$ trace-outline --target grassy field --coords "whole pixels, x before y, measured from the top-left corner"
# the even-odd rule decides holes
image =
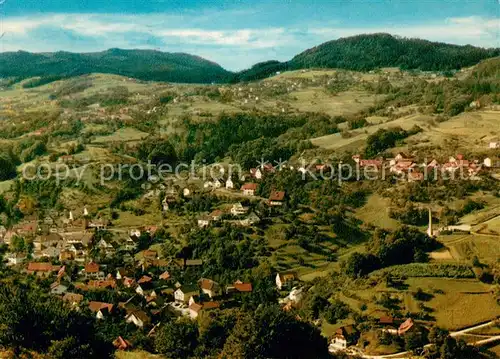
[[[318,147],[331,150],[350,150],[357,149],[365,142],[369,135],[380,129],[385,129],[398,126],[406,130],[410,129],[415,125],[423,126],[433,119],[431,116],[416,114],[413,115],[405,116],[395,120],[374,125],[355,130],[349,132],[349,137],[344,137],[340,134],[334,134],[311,139],[311,142]]]
[[[102,136],[96,137],[93,143],[98,144],[104,144],[114,142],[130,142],[139,141],[149,136],[149,134],[138,130],[133,128],[122,128],[118,130],[112,134],[107,136]]]
[[[366,204],[362,207],[356,210],[355,216],[367,224],[371,224],[383,228],[394,229],[399,227],[400,223],[396,220],[390,217],[388,211],[390,207],[390,199],[384,198],[377,194],[374,194],[369,196]]]

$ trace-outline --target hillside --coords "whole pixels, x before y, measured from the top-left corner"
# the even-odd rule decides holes
[[[50,53],[8,52],[0,54],[0,77],[11,77],[26,78],[39,76],[46,78],[46,82],[55,79],[98,72],[126,76],[144,80],[196,83],[224,82],[230,73],[218,65],[203,58],[183,53],[170,53],[148,50],[133,50],[111,49],[103,52],[89,53],[78,53],[62,52]]]
[[[485,49],[468,45],[461,46],[418,39],[403,38],[381,33],[379,34],[367,34],[333,40],[307,50],[297,55],[289,61],[283,63],[275,61],[258,64],[247,70],[238,73],[236,79],[245,81],[263,78],[278,71],[303,69],[308,68],[337,68],[361,71],[365,71],[383,67],[398,67],[402,69],[419,69],[425,71],[444,71],[462,68],[476,64],[482,60],[500,55],[500,49]]]

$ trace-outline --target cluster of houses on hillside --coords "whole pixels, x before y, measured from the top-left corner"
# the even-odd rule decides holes
[[[160,259],[155,251],[145,250],[138,254],[142,259],[125,266],[116,268],[90,261],[81,264],[78,271],[69,273],[66,262],[56,265],[49,262],[30,261],[18,268],[24,273],[52,280],[49,290],[50,294],[59,298],[69,307],[76,310],[87,307],[97,320],[105,320],[109,317],[120,318],[125,322],[147,331],[149,335],[153,335],[157,326],[165,316],[190,318],[194,321],[205,312],[215,309],[239,305],[244,296],[251,294],[254,290],[252,283],[239,280],[223,285],[209,278],[200,278],[197,282],[181,283],[174,277],[191,266],[202,268],[202,260],[168,259]],[[276,278],[276,288],[281,291],[288,290],[297,283],[297,275],[290,273],[277,273]],[[114,291],[121,300],[114,302],[101,302],[93,299],[95,291]],[[302,299],[301,290],[293,289],[283,303],[283,309],[288,310]],[[116,349],[130,349],[131,343],[124,338],[125,332],[115,340]],[[146,262],[150,265],[143,267]]]
[[[429,161],[422,163],[417,162],[414,157],[405,154],[401,152],[392,158],[363,159],[361,155],[355,155],[352,157],[355,163],[361,168],[379,172],[387,170],[391,173],[397,175],[403,175],[410,181],[419,181],[438,172],[450,174],[460,172],[467,176],[473,177],[483,170],[495,167],[500,166],[500,162],[496,161],[489,157],[484,158],[483,161],[466,159],[461,153],[455,156],[450,156],[447,161],[440,162],[434,158]]]

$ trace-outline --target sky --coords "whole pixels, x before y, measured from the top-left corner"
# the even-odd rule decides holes
[[[153,49],[169,52],[183,52],[201,56],[218,63],[226,69],[235,71],[247,68],[258,62],[270,60],[288,60],[298,53],[329,40],[365,33],[385,32],[406,37],[414,37],[457,44],[468,44],[484,47],[500,47],[500,0],[252,0],[71,0],[0,0],[0,52],[13,51],[49,52],[56,51],[87,52],[101,51],[111,48],[142,49]]]

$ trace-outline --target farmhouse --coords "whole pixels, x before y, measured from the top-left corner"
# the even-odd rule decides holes
[[[245,183],[241,188],[243,195],[252,196],[254,196],[258,186],[256,183]]]
[[[283,191],[271,191],[270,197],[268,202],[270,206],[282,206],[285,196],[285,192]]]

